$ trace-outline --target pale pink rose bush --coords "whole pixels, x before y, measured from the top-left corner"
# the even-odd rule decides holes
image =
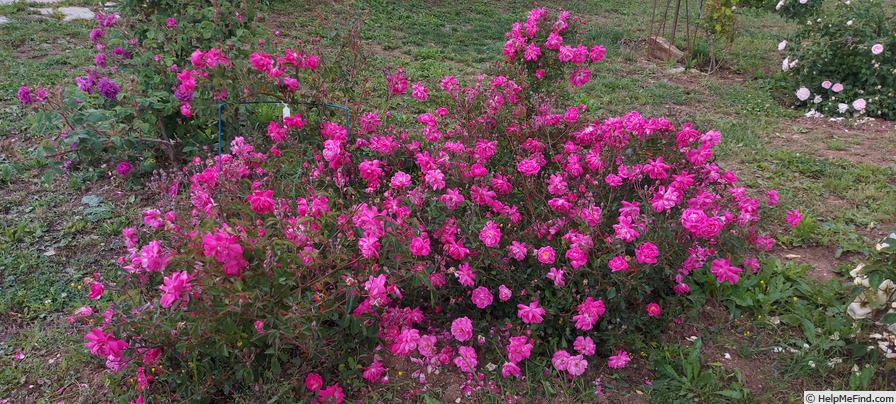
[[[807,116],[879,117],[889,120],[896,119],[896,56],[893,50],[896,43],[892,28],[896,21],[885,5],[878,2],[863,1],[840,2],[824,13],[817,9],[797,19],[799,30],[777,46],[783,60],[782,68],[789,77],[795,96],[793,102],[808,111]],[[831,52],[825,44],[840,43],[836,52]],[[805,8],[797,2],[790,1],[786,3],[798,9]],[[819,8],[822,1],[809,1]]]
[[[313,124],[289,117],[266,124],[264,133],[230,140],[228,152],[219,157],[193,160],[180,176],[171,176],[152,184],[163,196],[159,206],[146,210],[140,227],[126,229],[121,282],[105,285],[106,293],[131,297],[111,305],[86,338],[89,351],[108,360],[111,368],[133,376],[147,366],[165,365],[155,381],[187,378],[201,385],[230,377],[247,387],[261,375],[294,377],[305,397],[340,402],[346,395],[338,368],[345,362],[343,345],[369,353],[356,376],[370,384],[388,383],[392,373],[376,356],[388,352],[419,367],[414,379],[423,384],[430,373],[444,366],[467,374],[464,390],[498,387],[483,382],[486,363],[499,364],[501,377],[525,377],[527,367],[548,367],[570,379],[601,368],[623,368],[629,363],[627,333],[654,333],[688,301],[685,297],[694,283],[724,291],[749,273],[757,255],[772,248],[772,235],[763,232],[759,210],[778,203],[777,193],[747,190],[735,174],[718,166],[713,158],[721,133],[634,113],[598,120],[587,116],[584,106],[566,104],[539,91],[556,86],[578,87],[590,73],[586,67],[603,59],[603,47],[579,45],[569,26],[579,19],[537,8],[511,30],[498,76],[481,75],[468,84],[450,76],[431,83],[407,77],[402,69],[387,71],[383,97],[404,97],[427,110],[403,125],[390,111],[358,110],[348,129],[333,118]],[[256,53],[251,57],[252,73],[264,75],[287,91],[286,71],[326,69],[301,53]]]

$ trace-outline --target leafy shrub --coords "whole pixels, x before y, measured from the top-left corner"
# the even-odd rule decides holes
[[[872,316],[876,310],[888,309],[882,320],[885,324],[891,324],[891,330],[896,331],[896,315],[896,285],[893,281],[896,277],[896,233],[892,233],[876,245],[870,257],[850,272],[858,291],[856,299],[848,308],[849,315],[855,319],[863,319]]]
[[[707,33],[713,36],[717,36],[729,42],[733,41],[736,31],[736,23],[734,11],[735,11],[739,0],[709,0],[704,3],[702,12],[703,18],[700,22]]]
[[[746,0],[739,3],[743,6],[760,9],[773,10],[783,17],[794,20],[804,20],[813,16],[823,7],[824,0]]]
[[[895,21],[893,12],[878,0],[838,2],[830,13],[818,14],[801,22],[801,26],[797,33],[778,46],[786,55],[781,67],[793,78],[798,104],[812,110],[811,114],[881,117],[885,119],[896,119],[896,36],[892,30]]]
[[[629,349],[663,329],[664,319],[684,306],[694,278],[732,285],[759,267],[755,253],[770,249],[774,241],[759,226],[760,201],[741,186],[735,173],[718,168],[712,156],[722,134],[633,113],[600,121],[587,118],[584,106],[561,104],[562,94],[589,81],[589,65],[603,58],[603,47],[578,45],[569,14],[536,9],[509,31],[504,62],[495,76],[480,75],[469,85],[449,75],[435,85],[409,80],[402,69],[384,74],[388,97],[413,97],[427,112],[411,117],[399,110],[363,112],[348,128],[330,119],[313,126],[302,117],[290,116],[270,122],[265,135],[233,139],[228,155],[194,160],[182,174],[156,178],[153,186],[164,198],[159,206],[143,213],[143,226],[123,231],[128,252],[119,260],[126,272],[95,281],[93,297],[114,288],[118,297],[86,338],[93,353],[108,358],[107,366],[134,376],[141,391],[153,382],[170,399],[221,399],[271,378],[284,378],[298,386],[291,395],[341,401],[342,395],[368,392],[356,375],[376,384],[389,380],[377,346],[419,365],[416,380],[445,365],[468,374],[465,392],[482,386],[481,368],[490,362],[500,363],[503,377],[520,376],[523,361],[573,377],[581,376],[598,354],[614,369],[627,366]],[[249,56],[252,69],[276,81],[282,59],[258,51]],[[769,192],[764,205],[777,204],[777,193]],[[795,227],[801,217],[793,211],[787,221]],[[352,358],[367,356],[363,369]]]

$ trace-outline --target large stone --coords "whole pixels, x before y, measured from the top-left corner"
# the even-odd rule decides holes
[[[0,25],[5,24],[11,22],[11,21],[8,17],[4,16],[0,16]]]
[[[684,53],[676,47],[668,42],[664,37],[650,37],[648,40],[648,57],[651,58],[663,61],[670,61],[668,60],[678,61],[683,58]]]
[[[56,15],[57,10],[62,16],[63,21],[83,20],[87,20],[95,18],[95,14],[89,9],[85,7],[60,7],[56,9],[50,8],[41,8],[31,9],[38,11],[41,15],[50,16]]]
[[[94,12],[89,9],[85,7],[61,7],[57,10],[63,14],[63,21],[69,21],[83,19],[89,20],[95,18]]]
[[[11,4],[20,2],[23,3],[32,3],[51,4],[59,2],[61,0],[6,0],[0,0],[0,5],[11,5]]]

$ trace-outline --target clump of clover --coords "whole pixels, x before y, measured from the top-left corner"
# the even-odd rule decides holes
[[[401,111],[365,111],[346,128],[335,120],[313,125],[293,115],[269,123],[266,134],[233,140],[226,155],[193,161],[179,178],[170,176],[156,182],[164,201],[143,213],[143,226],[124,230],[127,252],[120,261],[125,273],[119,282],[98,280],[94,297],[114,288],[120,297],[86,337],[91,352],[107,358],[109,367],[136,379],[140,390],[152,385],[175,397],[223,397],[267,378],[295,379],[294,395],[341,402],[345,393],[359,395],[390,379],[381,348],[418,366],[414,379],[424,384],[429,373],[445,367],[467,373],[466,393],[481,386],[487,362],[500,363],[502,377],[521,377],[527,367],[549,368],[566,377],[580,377],[598,360],[613,368],[624,368],[637,341],[657,335],[670,315],[687,306],[694,279],[711,279],[722,290],[758,269],[757,253],[771,249],[774,239],[761,231],[759,208],[778,204],[777,192],[769,191],[762,201],[741,185],[737,176],[712,162],[722,133],[633,113],[601,120],[588,117],[584,106],[560,104],[554,91],[566,91],[587,81],[586,65],[602,59],[602,48],[580,46],[567,30],[568,13],[534,9],[526,22],[513,25],[501,72],[465,83],[449,75],[436,83],[410,82],[402,69],[386,73],[387,92],[395,97],[411,95],[426,110],[409,126]],[[281,59],[258,52],[249,57],[254,70],[277,80]],[[345,366],[363,355],[364,369]]]
[[[797,104],[809,110],[808,116],[878,117],[890,120],[896,119],[896,37],[892,28],[896,19],[896,15],[881,2],[862,0],[838,1],[830,13],[814,13],[800,20],[800,28],[789,38],[778,45],[778,50],[786,54],[781,67],[791,79],[794,87]]]

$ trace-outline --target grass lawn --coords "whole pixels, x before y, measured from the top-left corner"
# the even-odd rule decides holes
[[[865,350],[874,327],[855,327],[845,312],[851,297],[846,275],[882,236],[896,229],[896,123],[883,121],[841,122],[807,118],[786,105],[792,93],[777,68],[776,43],[791,30],[786,21],[763,10],[738,10],[739,35],[719,54],[724,67],[710,76],[699,71],[671,72],[671,65],[646,60],[646,45],[651,9],[649,1],[589,0],[565,5],[589,21],[584,41],[606,45],[607,56],[578,94],[579,101],[598,114],[619,115],[636,109],[644,115],[697,122],[702,129],[716,128],[723,133],[719,166],[737,171],[748,188],[777,188],[788,207],[808,212],[806,223],[781,238],[760,276],[750,278],[752,294],[721,298],[709,297],[658,341],[647,343],[624,372],[604,372],[602,400],[664,402],[679,400],[772,402],[801,400],[803,390],[886,390],[896,386],[895,362]],[[27,116],[14,95],[23,83],[61,84],[72,81],[94,59],[87,35],[94,22],[66,22],[37,16],[20,4],[0,8],[13,22],[0,25],[0,211],[0,402],[88,402],[117,387],[115,379],[104,374],[104,364],[88,354],[83,343],[84,330],[70,328],[67,317],[87,301],[82,279],[113,266],[123,247],[118,234],[154,202],[139,192],[139,184],[118,179],[110,165],[44,178],[45,167],[29,158],[41,140],[29,134]],[[360,0],[351,2],[275,0],[267,23],[286,38],[329,37],[334,27],[359,24],[373,64],[405,67],[411,79],[434,83],[446,74],[468,77],[493,65],[501,55],[505,32],[531,8],[531,1],[518,1]],[[569,402],[593,401],[594,377],[571,384],[533,372],[526,382],[502,385],[506,394]],[[453,401],[460,396],[457,374],[432,380],[428,391],[412,397],[418,401]],[[414,384],[397,376],[394,384],[375,392],[385,401],[400,399]],[[241,399],[248,402],[278,394],[278,385]],[[485,391],[478,393],[484,402],[501,401]],[[563,2],[545,1],[540,6],[560,6]]]

